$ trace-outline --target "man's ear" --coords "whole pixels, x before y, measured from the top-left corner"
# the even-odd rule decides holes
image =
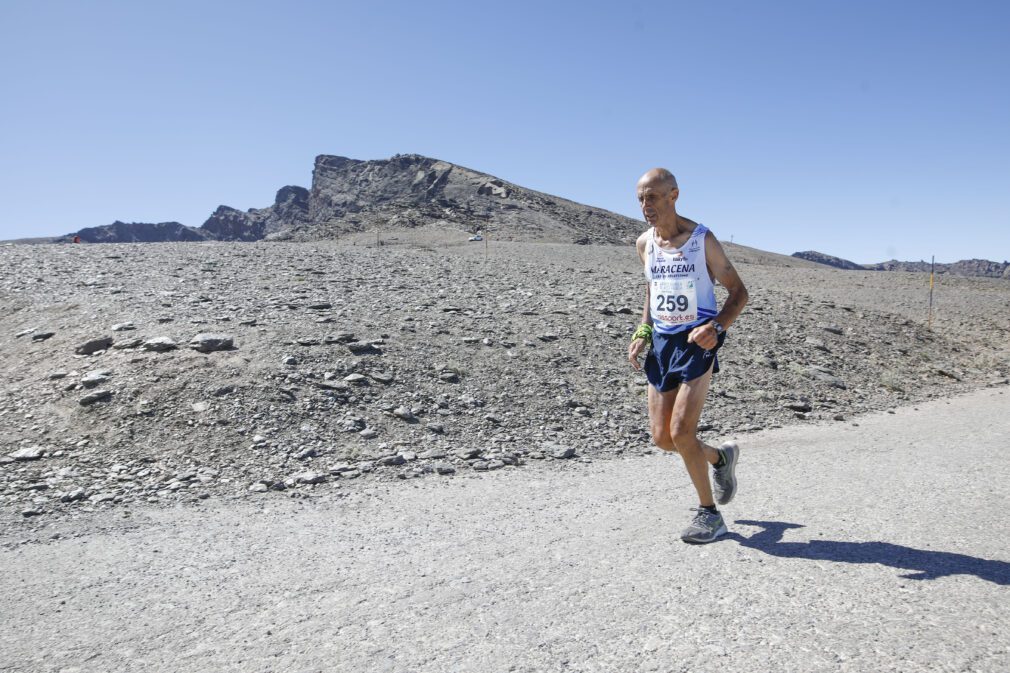
[[[671,197],[675,203],[679,196],[679,188],[675,188],[671,190]]]

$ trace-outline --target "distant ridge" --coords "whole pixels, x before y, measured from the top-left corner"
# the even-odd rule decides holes
[[[311,189],[295,186],[280,188],[271,207],[243,211],[225,205],[219,206],[199,228],[189,227],[176,222],[154,223],[120,223],[88,228],[50,240],[67,241],[75,235],[90,243],[112,242],[308,240],[330,239],[361,231],[407,229],[434,225],[471,233],[490,232],[498,240],[621,244],[631,243],[646,226],[644,222],[517,185],[496,177],[444,161],[410,153],[383,160],[365,161],[330,155],[316,157]]]
[[[935,268],[936,273],[974,277],[1010,278],[1010,262],[1005,261],[1001,263],[982,259],[970,259],[947,264],[936,263]],[[930,262],[925,261],[911,262],[903,262],[895,260],[863,266],[869,270],[898,271],[930,271]]]
[[[199,231],[178,222],[146,223],[128,223],[117,221],[109,225],[85,228],[76,233],[84,242],[91,243],[118,242],[200,241],[207,239]]]
[[[798,258],[842,269],[851,270],[864,270],[864,267],[851,261],[814,251],[795,252],[791,256]]]
[[[908,262],[892,260],[875,264],[860,265],[850,261],[815,251],[794,252],[792,256],[836,268],[848,270],[927,272],[931,270],[931,263],[926,261]],[[970,259],[947,264],[937,263],[934,269],[936,273],[970,277],[1010,278],[1010,262],[1006,261],[1001,263],[982,259]]]

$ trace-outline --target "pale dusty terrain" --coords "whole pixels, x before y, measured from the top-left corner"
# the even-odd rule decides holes
[[[48,519],[145,504],[166,506],[216,497],[275,499],[357,489],[376,480],[450,479],[472,471],[537,471],[652,451],[645,430],[645,380],[625,362],[626,342],[640,315],[644,284],[632,247],[520,243],[467,243],[462,232],[429,229],[397,232],[377,244],[374,234],[321,243],[232,243],[0,246],[0,513],[10,527],[36,529]],[[703,419],[703,435],[709,442],[792,424],[826,423],[846,428],[862,414],[1005,382],[1010,369],[1010,283],[986,279],[943,278],[936,290],[934,329],[925,326],[928,279],[923,274],[840,271],[739,246],[727,246],[751,292],[751,301],[720,354],[721,365]],[[232,339],[232,349],[203,353],[187,347],[199,333],[220,333]],[[113,344],[87,356],[74,353],[82,344],[105,337]],[[162,352],[144,346],[161,337],[178,347]]]

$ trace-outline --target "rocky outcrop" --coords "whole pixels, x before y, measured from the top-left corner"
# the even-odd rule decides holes
[[[851,261],[829,255],[815,251],[805,251],[793,253],[792,257],[798,258],[833,267],[848,270],[864,270],[864,267]]]
[[[913,262],[904,262],[896,260],[890,260],[880,263],[863,265],[864,269],[876,271],[891,271],[930,272],[930,263],[925,261]],[[946,265],[940,264],[936,266],[936,271],[943,273]]]
[[[87,228],[61,238],[70,241],[76,234],[85,243],[176,242],[213,241],[258,241],[291,227],[303,224],[308,220],[308,189],[296,186],[285,186],[278,191],[273,205],[266,208],[243,211],[224,205],[219,206],[200,228],[193,228],[177,222],[156,223],[126,223],[117,221],[109,225]]]
[[[1010,278],[1010,262],[1005,261],[1001,263],[982,259],[969,259],[949,264],[935,263],[934,271],[938,274],[944,274],[971,277]],[[870,270],[922,272],[928,272],[932,269],[930,262],[923,261],[913,262],[905,262],[893,260],[881,263],[866,265],[862,268]]]
[[[215,240],[230,241],[258,241],[293,227],[305,224],[308,218],[309,209],[308,204],[309,191],[303,187],[293,186],[285,186],[278,191],[273,206],[260,209],[250,209],[244,212],[224,205],[220,206],[200,228]]]
[[[432,158],[411,154],[371,162],[324,154],[316,158],[311,191],[299,186],[286,186],[278,191],[274,203],[266,208],[242,211],[222,204],[198,229],[171,222],[162,225],[114,223],[89,236],[79,233],[86,242],[184,241],[207,240],[232,241],[285,240],[318,240],[336,238],[358,231],[442,226],[461,231],[490,233],[497,240],[629,244],[646,226],[638,220],[515,185],[493,176]]]
[[[642,222],[610,212],[521,187],[490,175],[436,159],[411,154],[395,156],[388,160],[362,161],[337,156],[321,155],[316,159],[309,205],[309,223],[293,230],[291,239],[331,238],[345,233],[380,228],[411,228],[432,224],[445,224],[469,231],[490,231],[498,240],[532,240],[566,242],[630,243],[645,226]]]
[[[147,223],[128,223],[117,221],[109,225],[85,228],[75,233],[83,242],[92,243],[164,242],[169,241],[182,242],[187,241],[191,242],[206,240],[206,236],[200,231],[177,222]],[[75,235],[71,233],[70,238]]]
[[[962,260],[949,265],[946,272],[952,275],[1001,278],[1010,277],[1010,262],[1005,261],[1001,263],[980,259],[971,259],[969,260]]]
[[[251,214],[225,205],[220,205],[205,222],[201,228],[217,240],[236,241],[257,241],[264,238],[264,227],[262,221]]]
[[[792,257],[798,258],[846,270],[894,271],[917,272],[930,272],[932,263],[924,261],[910,262],[894,260],[873,264],[860,265],[853,262],[814,251],[792,253]],[[935,273],[971,277],[1010,278],[1010,262],[1005,261],[1001,263],[982,259],[970,259],[949,264],[937,263],[932,267]]]

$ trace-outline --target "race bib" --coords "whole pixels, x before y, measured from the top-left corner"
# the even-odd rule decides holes
[[[655,319],[664,322],[674,324],[687,324],[697,320],[698,312],[697,290],[695,281],[684,279],[653,280],[650,296],[651,295],[652,314]]]

